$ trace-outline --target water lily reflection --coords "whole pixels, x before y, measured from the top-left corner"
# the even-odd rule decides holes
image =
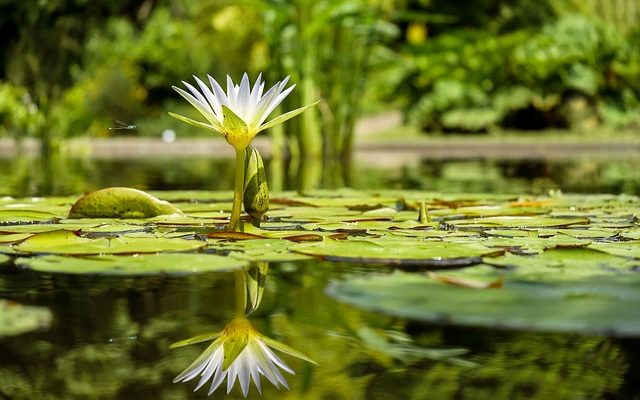
[[[226,378],[227,382],[226,387],[229,394],[237,379],[245,398],[248,394],[252,379],[258,391],[262,394],[260,375],[264,376],[267,380],[277,388],[289,388],[286,380],[280,370],[294,375],[295,373],[283,360],[274,353],[274,349],[315,364],[315,362],[304,355],[289,347],[265,336],[256,331],[248,320],[244,318],[237,318],[230,322],[214,341],[191,365],[175,378],[173,382],[185,382],[199,377],[199,381],[194,391],[199,389],[211,379],[211,384],[208,394],[210,395],[219,388]],[[194,342],[190,340],[189,343],[177,342],[174,347]]]
[[[229,394],[237,380],[245,398],[248,394],[251,381],[253,381],[259,393],[262,394],[261,375],[277,388],[290,389],[281,371],[294,375],[296,373],[273,351],[275,350],[314,364],[317,364],[308,357],[284,344],[263,335],[256,331],[246,316],[257,308],[262,298],[268,267],[267,263],[258,263],[256,266],[236,273],[236,316],[221,332],[202,335],[173,344],[172,348],[205,341],[214,340],[209,346],[194,362],[175,378],[173,382],[185,382],[198,378],[198,382],[194,391],[198,390],[210,381],[209,395],[215,392],[226,379],[226,389]]]

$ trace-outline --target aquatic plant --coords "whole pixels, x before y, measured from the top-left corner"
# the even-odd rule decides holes
[[[265,84],[260,73],[252,88],[246,72],[238,86],[233,81],[227,74],[227,92],[225,92],[217,81],[208,75],[211,89],[200,78],[194,77],[201,91],[187,82],[182,82],[191,93],[174,86],[172,87],[190,103],[207,119],[208,123],[201,122],[173,113],[168,114],[184,122],[220,133],[225,139],[236,151],[234,198],[228,231],[235,231],[239,220],[244,185],[245,153],[247,148],[255,136],[260,132],[291,119],[317,103],[312,103],[288,112],[266,122],[264,121],[294,88],[295,84],[285,89],[290,77],[278,82],[265,93]]]

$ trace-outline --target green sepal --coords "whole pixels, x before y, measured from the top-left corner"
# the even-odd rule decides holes
[[[288,112],[277,117],[265,123],[259,127],[259,130],[265,130],[284,122],[300,114],[310,108],[318,104],[320,101],[318,101]]]
[[[289,355],[303,360],[313,364],[318,365],[318,363],[313,360],[305,355],[294,349],[286,345],[275,340],[262,335],[260,335],[260,339],[268,346],[274,349]]]
[[[223,117],[224,117],[223,124],[224,129],[228,132],[236,132],[240,131],[244,133],[248,132],[248,128],[245,122],[238,116],[228,107],[226,105],[222,105]]]
[[[220,131],[215,127],[212,125],[208,124],[185,117],[181,115],[170,112],[168,114],[174,118],[189,124],[197,127],[215,131],[218,132]]]
[[[171,344],[169,348],[172,349],[188,345],[216,339],[223,333],[221,332],[217,332],[213,333],[209,333],[200,335]]]
[[[227,370],[230,366],[237,358],[247,345],[248,343],[248,335],[238,335],[241,337],[235,337],[229,338],[225,341],[223,343],[224,358],[223,361],[223,371]]]

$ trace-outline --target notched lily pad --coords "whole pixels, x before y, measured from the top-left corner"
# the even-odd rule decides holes
[[[176,207],[169,203],[161,200],[145,192],[136,189],[123,187],[112,187],[94,191],[87,194],[74,203],[69,213],[69,218],[148,218],[160,215],[177,214],[183,214]]]

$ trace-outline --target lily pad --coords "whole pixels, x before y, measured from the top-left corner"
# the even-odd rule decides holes
[[[348,240],[338,241],[327,238],[321,242],[315,243],[305,243],[292,246],[291,250],[298,253],[320,257],[325,260],[334,261],[348,261],[352,262],[415,266],[446,267],[472,265],[480,262],[482,257],[502,254],[505,251],[498,249],[491,249],[476,243],[455,243],[436,241],[416,241],[392,239],[380,240]]]
[[[47,308],[23,305],[9,301],[0,299],[0,337],[5,336],[13,336],[32,331],[49,326],[52,319],[52,314]]]
[[[301,261],[311,259],[307,255],[289,252],[292,242],[282,239],[251,239],[230,243],[226,243],[210,242],[209,249],[216,252],[225,253],[234,258],[256,262],[268,262]]]
[[[78,255],[103,254],[119,254],[152,253],[166,251],[190,251],[199,249],[207,244],[203,241],[156,237],[150,234],[146,237],[132,237],[124,235],[113,238],[103,237],[91,239],[80,236],[74,232],[66,230],[60,230],[51,232],[37,233],[14,247],[21,252],[36,253],[63,254]]]
[[[133,257],[123,256],[69,257],[53,255],[40,257],[24,258],[19,258],[15,261],[17,266],[43,272],[78,274],[123,275],[156,275],[160,274],[179,275],[217,271],[225,271],[245,267],[249,263],[239,259],[208,254],[144,254]]]
[[[637,259],[640,258],[640,240],[635,240],[633,241],[624,242],[608,243],[595,243],[590,246],[591,248],[596,249],[600,251],[619,256],[633,258]]]
[[[449,285],[423,275],[397,272],[390,275],[359,278],[332,283],[326,291],[329,295],[339,300],[355,306],[396,316],[438,323],[549,331],[604,333],[622,336],[634,336],[640,334],[640,275],[633,276],[601,278],[597,285],[587,282],[563,282],[559,284],[526,282],[505,280],[502,289],[473,289]]]
[[[589,224],[590,220],[584,217],[568,218],[558,218],[543,216],[499,216],[497,217],[492,217],[456,220],[447,221],[446,223],[457,228],[474,229],[498,227],[507,227],[523,229],[528,228],[540,228],[563,227],[578,225],[585,225]]]

